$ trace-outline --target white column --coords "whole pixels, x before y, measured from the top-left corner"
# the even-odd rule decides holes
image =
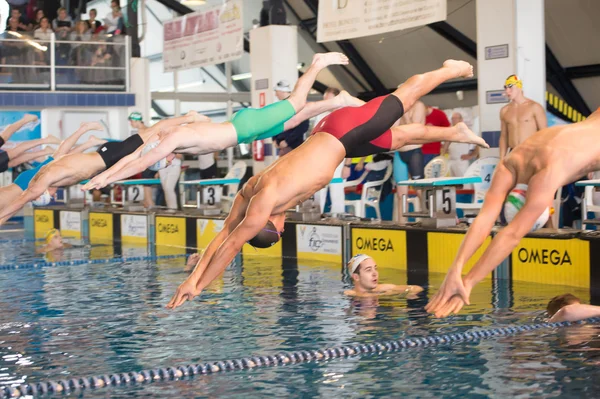
[[[297,62],[297,26],[273,25],[250,30],[250,42],[251,50],[250,54],[252,106],[256,108],[260,108],[277,100],[274,93],[274,86],[281,80],[287,80],[293,88],[298,78]],[[261,148],[264,153],[264,160],[257,160],[257,154],[253,154],[253,172],[256,174],[275,161],[275,150],[270,139],[266,139],[261,142],[254,142],[253,149]]]
[[[505,79],[512,74],[516,74],[523,82],[524,95],[545,107],[545,42],[544,19],[544,0],[477,0],[476,6],[477,42],[477,66],[478,94],[481,132],[484,138],[499,137],[500,126],[499,111],[509,101],[501,96]],[[481,155],[498,155],[498,149],[483,150]]]

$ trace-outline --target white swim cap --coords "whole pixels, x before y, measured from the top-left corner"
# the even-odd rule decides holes
[[[153,171],[158,171],[167,167],[168,163],[166,158],[163,158],[147,168],[150,170]],[[157,147],[160,143],[160,141],[154,141],[154,142],[147,144],[142,151],[141,155],[143,156],[147,154],[149,152]]]
[[[49,193],[47,189],[40,197],[35,200],[31,201],[34,206],[46,206],[50,204],[52,200],[52,196]]]
[[[351,258],[347,265],[349,270],[350,274],[354,274],[356,270],[360,265],[362,262],[368,259],[372,259],[373,258],[368,255],[362,254],[358,254]]]
[[[517,184],[515,188],[508,195],[504,205],[504,216],[508,224],[513,220],[515,216],[525,204],[526,196],[528,185],[524,184]],[[550,216],[554,212],[548,206],[537,220],[531,230],[532,232],[541,228],[546,224]]]

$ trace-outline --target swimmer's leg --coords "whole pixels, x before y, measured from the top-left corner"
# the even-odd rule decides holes
[[[8,167],[15,167],[24,163],[30,162],[37,159],[50,155],[55,151],[51,148],[47,148],[39,151],[25,153],[13,159],[10,159]]]
[[[13,160],[24,154],[33,148],[46,144],[60,144],[61,141],[57,138],[53,136],[49,136],[42,139],[36,139],[21,143],[15,147],[10,149],[6,150],[8,156],[10,160]]]
[[[464,61],[447,60],[440,69],[422,74],[414,75],[406,81],[395,91],[392,94],[400,99],[404,107],[404,111],[410,109],[418,99],[427,94],[442,83],[453,78],[464,77],[469,77],[473,76],[473,67],[468,63]]]
[[[71,149],[68,154],[73,154],[82,153],[87,150],[93,147],[99,146],[104,144],[107,143],[107,140],[96,138],[98,137],[92,136],[87,140],[87,141],[80,145]]]
[[[36,121],[38,119],[36,115],[26,114],[22,119],[6,127],[0,134],[0,147],[11,138],[11,136],[19,130],[25,125],[30,122]]]
[[[75,145],[81,136],[91,130],[103,131],[103,125],[99,122],[91,122],[89,123],[82,123],[78,129],[70,136],[62,142],[56,151],[53,156],[55,159],[67,154]]]
[[[312,64],[309,68],[298,81],[290,96],[286,99],[269,105],[259,109],[244,109],[235,114],[231,121],[236,131],[238,138],[238,143],[249,143],[255,140],[271,137],[284,131],[284,124],[305,107],[308,94],[319,72],[323,69],[330,65],[339,64],[348,64],[348,58],[344,55],[340,53],[327,53],[323,54],[315,54]]]
[[[413,144],[421,144],[441,141],[466,143],[475,144],[485,148],[489,148],[488,144],[480,137],[473,133],[465,124],[461,122],[452,127],[440,127],[417,124],[401,125],[392,128],[392,150],[398,149],[406,145]]]

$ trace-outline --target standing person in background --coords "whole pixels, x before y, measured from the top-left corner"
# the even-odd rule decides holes
[[[425,124],[430,126],[447,127],[451,126],[445,113],[439,109],[429,106],[427,106],[426,116],[425,120]],[[436,142],[434,143],[427,143],[422,146],[422,151],[424,159],[424,165],[427,165],[431,160],[440,155],[441,151],[441,142]]]
[[[148,128],[144,123],[142,113],[135,111],[130,114],[128,118],[130,125],[133,129],[130,133],[130,136],[137,134],[142,131]],[[154,190],[152,186],[143,185],[144,195],[143,204],[144,208],[149,209],[155,206],[154,194]],[[141,174],[141,178],[146,179],[157,179],[158,173],[149,169],[145,169]],[[161,180],[161,186],[162,184],[162,178]]]
[[[500,150],[500,161],[514,148],[536,132],[547,127],[547,120],[544,107],[532,100],[524,96],[522,88],[523,86],[522,81],[515,75],[510,75],[505,82],[504,88],[510,103],[503,107],[500,112],[501,126],[501,130],[499,146]]]
[[[120,34],[119,30],[122,24],[122,20],[123,16],[122,15],[120,6],[119,1],[115,0],[111,0],[111,11],[106,16],[104,20],[104,26],[106,30],[106,34]]]
[[[309,120],[307,119],[295,127],[279,134],[273,137],[273,140],[279,150],[279,156],[283,156],[301,145],[304,141],[304,136],[309,127]],[[278,100],[281,101],[287,99],[290,95],[292,90],[288,82],[284,80],[278,82],[275,88],[275,94]]]
[[[217,168],[216,157],[219,153],[209,153],[207,154],[203,154],[198,156],[198,160],[200,175],[200,179],[212,179],[217,177]]]
[[[158,173],[163,191],[167,208],[173,210],[178,210],[178,204],[176,192],[176,187],[180,177],[182,161],[183,156],[181,154],[177,154],[166,168],[160,169]]]
[[[441,154],[443,155],[448,154],[449,159],[448,164],[452,177],[463,177],[470,163],[469,160],[474,158],[470,151],[479,151],[477,150],[471,150],[469,144],[445,142],[442,147]],[[457,126],[455,125],[463,121],[463,115],[459,112],[454,112],[451,118],[452,122],[452,126]]]

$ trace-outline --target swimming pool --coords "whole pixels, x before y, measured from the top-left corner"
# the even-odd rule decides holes
[[[541,322],[541,313],[550,297],[568,291],[588,302],[590,293],[578,288],[514,283],[511,287],[490,281],[480,284],[471,295],[473,304],[460,315],[442,321],[430,317],[422,310],[428,293],[415,300],[396,297],[351,302],[342,292],[350,286],[340,266],[321,262],[246,256],[242,263],[240,258],[198,299],[173,312],[163,308],[186,275],[183,271],[184,258],[52,266],[0,271],[0,386],[118,373],[287,352],[468,331],[473,329]],[[552,328],[478,341],[409,349],[404,351],[221,373],[180,380],[83,391],[83,397],[261,397],[265,396],[308,397],[503,397],[507,396],[596,397],[600,386],[597,369],[600,364],[600,327],[593,325]],[[1,242],[5,235],[0,235],[0,264],[41,262],[31,242]],[[122,255],[111,246],[72,248],[53,261],[109,258]],[[381,281],[403,283],[395,270],[382,270]],[[142,257],[148,255],[146,248],[122,248],[123,255]],[[436,285],[444,276],[433,276],[428,279]]]

